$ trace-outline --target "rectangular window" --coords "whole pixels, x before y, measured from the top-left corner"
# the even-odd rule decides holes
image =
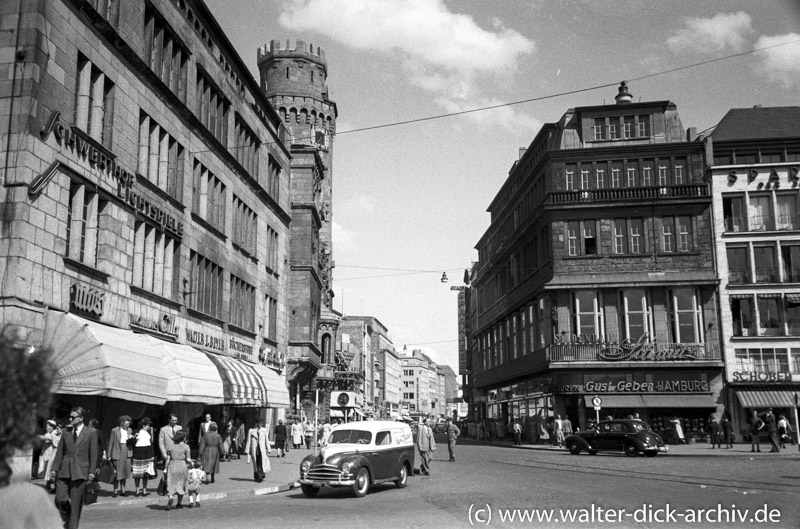
[[[652,186],[653,176],[653,168],[654,164],[653,160],[644,160],[642,167],[642,186],[647,187]]]
[[[672,326],[671,331],[672,342],[677,343],[701,343],[700,332],[702,328],[701,315],[701,309],[698,305],[695,290],[686,288],[684,289],[675,289],[671,291],[669,299],[671,311]]]
[[[750,229],[753,231],[763,231],[772,229],[771,216],[771,195],[750,195],[750,215]]]
[[[580,222],[576,221],[570,221],[567,226],[568,226],[567,232],[568,248],[568,255],[573,256],[579,255],[579,238]]]
[[[195,251],[191,251],[190,258],[190,280],[186,297],[187,307],[202,313],[219,319],[223,318],[223,272],[221,267]]]
[[[627,229],[626,223],[626,219],[622,218],[616,218],[614,221],[613,231],[614,245],[614,254],[628,254],[626,233]]]
[[[772,246],[754,246],[753,249],[755,265],[755,278],[757,283],[773,283],[777,282],[777,274],[775,258],[775,248]]]
[[[733,325],[733,336],[756,336],[754,321],[754,308],[752,295],[747,297],[734,298],[730,300]]]
[[[627,187],[632,188],[637,187],[637,170],[635,166],[628,166],[626,170],[627,177],[627,181],[626,183]]]
[[[736,164],[740,164],[751,165],[758,163],[758,153],[755,151],[746,151],[740,152],[734,151],[735,161]]]
[[[567,164],[565,168],[565,186],[567,191],[575,190],[575,178],[576,166],[573,164]]]
[[[199,216],[205,220],[220,232],[224,232],[225,214],[226,186],[211,172],[201,163],[195,160],[194,164],[193,195],[193,209]]]
[[[692,234],[691,217],[687,216],[678,216],[676,219],[677,243],[677,248],[678,252],[689,252],[693,250]]]
[[[664,217],[662,220],[662,252],[674,252],[675,250],[674,217]]]
[[[741,232],[747,230],[744,195],[737,196],[723,195],[722,198],[724,225],[725,223],[725,231]]]
[[[781,247],[781,253],[782,257],[784,282],[795,283],[800,283],[800,246],[784,244]]]
[[[593,131],[594,135],[594,140],[600,140],[605,139],[605,118],[596,118],[594,121]]]
[[[267,225],[267,244],[266,267],[270,273],[278,273],[278,241],[279,243],[278,233],[271,227]]]
[[[623,131],[623,138],[632,138],[635,128],[635,116],[624,116]]]
[[[788,325],[788,335],[793,336],[800,336],[800,300],[797,296],[791,297],[787,296],[785,299],[785,307],[786,321]]]
[[[589,188],[589,169],[582,166],[581,171],[581,190],[588,190]]]
[[[260,142],[257,136],[247,125],[241,116],[235,112],[235,131],[232,149],[234,156],[249,175],[256,177],[258,173],[258,158]]]
[[[265,302],[264,311],[266,320],[264,324],[264,328],[266,332],[266,338],[272,341],[277,341],[277,300],[267,295],[265,297]]]
[[[110,149],[112,145],[114,85],[105,75],[102,71],[93,64],[83,55],[79,52],[78,57],[76,88],[75,115],[75,126],[86,133],[105,147]]]
[[[182,101],[186,102],[186,90],[189,52],[156,9],[148,1],[145,11],[144,40],[144,61],[166,86]]]
[[[67,257],[93,267],[96,267],[98,244],[99,218],[102,211],[107,205],[106,201],[101,201],[100,196],[94,191],[94,187],[72,181],[70,188],[70,199],[67,223]]]
[[[650,119],[649,115],[639,115],[637,125],[638,126],[637,135],[640,137],[645,137],[650,136]]]
[[[233,243],[253,257],[256,255],[257,247],[257,216],[254,211],[250,208],[237,196],[233,194],[233,210],[234,216],[233,231],[232,235]]]
[[[99,15],[107,20],[111,25],[117,27],[119,20],[119,6],[120,0],[93,0],[91,3],[95,8]]]
[[[626,339],[630,339],[637,342],[644,334],[649,332],[649,310],[646,292],[642,289],[633,289],[622,291],[622,306],[624,311],[623,328],[623,334]]]
[[[629,220],[629,253],[636,254],[644,253],[644,237],[643,218],[633,218]]]
[[[777,218],[777,230],[795,230],[800,229],[800,219],[798,219],[797,196],[797,192],[789,194],[781,193],[776,196],[778,213]]]
[[[726,247],[726,252],[728,263],[728,271],[729,275],[728,282],[734,284],[742,284],[751,282],[750,267],[748,253],[748,249],[746,246],[734,247]]]
[[[618,117],[613,118],[609,118],[608,133],[608,139],[619,139],[620,127],[620,122]]]
[[[570,256],[585,255],[597,255],[599,248],[596,236],[596,222],[593,220],[584,220],[582,221],[569,221],[567,224],[568,253]]]
[[[247,331],[253,332],[255,329],[255,288],[243,280],[231,274],[230,287],[230,298],[229,323]]]
[[[595,170],[596,178],[596,189],[604,189],[606,184],[605,181],[605,171],[606,163],[598,163],[596,167],[596,172]]]
[[[611,188],[619,188],[621,184],[620,185],[621,175],[621,169],[618,165],[612,164],[611,175]]]
[[[587,291],[578,291],[574,294],[575,334],[587,339],[591,339],[602,335],[602,331],[600,327],[602,319],[599,309],[600,308],[597,292],[593,290]]]
[[[684,168],[682,164],[677,163],[673,166],[674,182],[675,185],[684,185]]]
[[[210,78],[199,66],[197,71],[196,94],[196,103],[195,112],[202,124],[223,145],[227,145],[228,121],[228,116],[230,105],[228,100]]]
[[[761,163],[778,163],[782,162],[783,153],[780,151],[761,151]]]
[[[182,197],[185,161],[185,148],[163,129],[159,124],[145,113],[140,110],[138,158],[138,174],[142,176],[175,199],[181,201]]]
[[[782,334],[781,329],[782,326],[779,307],[780,298],[776,297],[770,297],[766,298],[759,296],[757,299],[757,306],[759,326],[759,335],[764,336],[779,336]]]
[[[667,164],[659,161],[658,170],[658,186],[664,186],[668,185],[668,172],[669,168]]]
[[[275,201],[279,201],[279,192],[283,170],[280,164],[270,155],[268,161],[268,173],[267,192]]]
[[[159,227],[143,221],[138,221],[135,226],[134,241],[134,252],[132,285],[169,299],[178,300],[180,272],[180,242]]]

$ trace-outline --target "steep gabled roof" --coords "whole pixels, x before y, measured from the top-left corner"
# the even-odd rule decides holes
[[[787,138],[794,137],[800,137],[800,107],[755,107],[742,109],[732,109],[725,115],[711,135],[713,142]]]

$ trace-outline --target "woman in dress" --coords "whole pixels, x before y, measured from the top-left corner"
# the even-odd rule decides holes
[[[185,442],[187,434],[183,431],[178,431],[173,438],[173,443],[167,450],[165,471],[167,475],[167,494],[168,498],[167,511],[171,509],[175,494],[178,498],[176,508],[182,508],[181,502],[184,494],[185,494],[188,481],[188,464],[192,463],[190,456],[190,450],[188,446]]]
[[[133,436],[132,431],[130,427],[131,417],[126,414],[118,418],[118,426],[111,430],[107,452],[108,457],[116,471],[116,479],[114,484],[113,497],[117,497],[118,494],[125,495],[126,480],[131,477],[132,471],[131,451],[128,447],[127,440]]]
[[[147,486],[150,471],[154,471],[154,458],[153,439],[152,422],[150,418],[145,417],[140,420],[140,430],[135,434],[136,441],[132,453],[132,474],[136,489],[136,496],[144,496],[148,495]]]
[[[294,449],[299,449],[301,444],[303,444],[303,434],[304,432],[302,424],[296,420],[292,423],[291,428],[292,444]]]
[[[47,421],[45,428],[46,432],[42,437],[42,451],[39,460],[38,474],[41,476],[43,472],[46,480],[45,489],[49,492],[55,488],[53,482],[50,478],[52,469],[52,463],[59,443],[61,438],[61,430],[53,419]]]
[[[218,433],[218,429],[216,423],[211,423],[208,432],[201,438],[199,451],[203,466],[203,470],[206,475],[206,483],[215,483],[215,474],[219,473],[220,457],[220,452],[223,442],[221,437]]]

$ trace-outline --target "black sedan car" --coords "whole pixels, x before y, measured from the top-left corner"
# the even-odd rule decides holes
[[[651,430],[646,422],[634,419],[612,420],[600,422],[594,430],[580,431],[565,438],[565,445],[573,455],[577,455],[584,450],[593,455],[600,451],[622,451],[629,456],[643,454],[649,457],[654,457],[660,452],[667,452],[668,448],[658,434]]]

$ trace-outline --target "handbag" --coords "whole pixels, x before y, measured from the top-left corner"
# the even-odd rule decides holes
[[[98,502],[98,492],[100,488],[99,484],[93,480],[85,486],[84,496],[83,501],[84,505],[90,505]]]
[[[97,480],[101,482],[109,484],[113,484],[116,479],[116,469],[111,461],[104,461],[101,465],[99,470],[97,474]]]
[[[163,473],[160,481],[157,487],[157,494],[161,496],[165,496],[167,493],[167,488],[166,473]]]
[[[155,479],[157,476],[154,463],[153,461],[150,461],[147,466],[145,473],[149,480],[150,479]]]

